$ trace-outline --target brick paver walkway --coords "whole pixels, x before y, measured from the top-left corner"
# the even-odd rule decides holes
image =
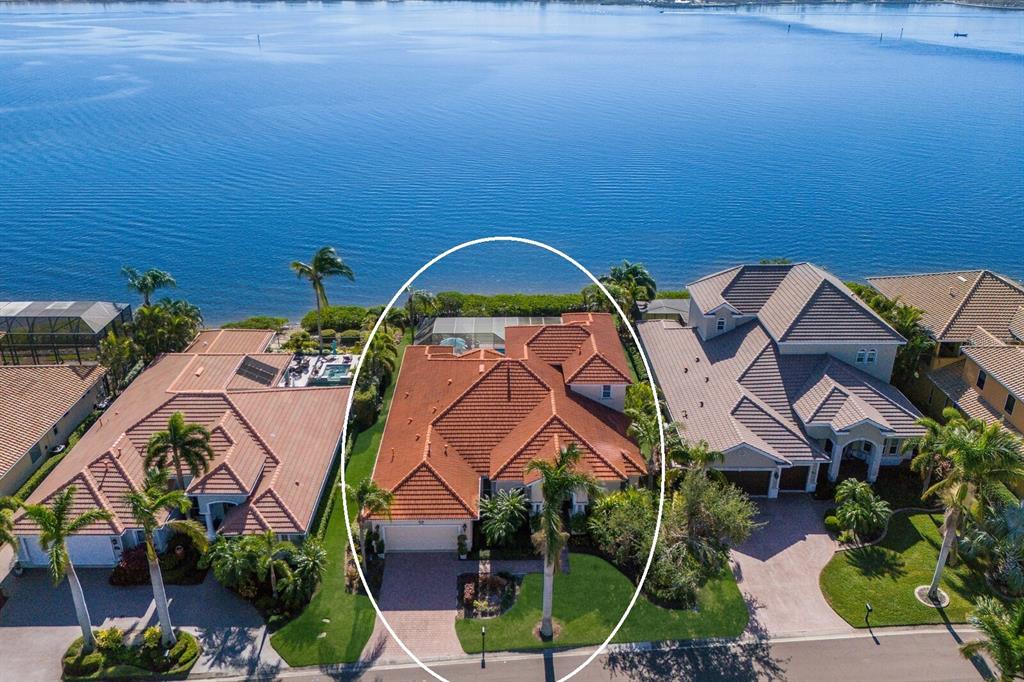
[[[457,575],[479,571],[479,565],[475,562],[458,560],[453,553],[388,553],[379,604],[388,622],[409,649],[423,660],[434,660],[465,655],[454,629],[457,610]],[[362,655],[363,661],[378,663],[408,663],[410,659],[388,633],[381,619],[377,618],[374,631]],[[522,561],[492,561],[490,568],[493,573],[505,571],[516,574],[542,572],[541,560]]]

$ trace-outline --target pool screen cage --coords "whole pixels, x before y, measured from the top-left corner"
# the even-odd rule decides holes
[[[453,341],[458,338],[465,343],[466,349],[483,348],[492,348],[503,352],[505,345],[505,327],[530,325],[561,324],[561,317],[522,316],[518,317],[436,317],[430,324],[422,326],[417,333],[416,344],[451,345],[461,347]]]
[[[6,365],[29,364],[61,364],[67,362],[96,362],[100,342],[111,330],[120,335],[133,316],[130,305],[122,303],[87,301],[32,301],[10,302],[0,301],[0,362]]]

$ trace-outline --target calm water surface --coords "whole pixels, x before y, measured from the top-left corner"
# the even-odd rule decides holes
[[[356,284],[331,284],[334,302],[380,303],[433,253],[468,238],[506,232],[546,240],[599,271],[622,257],[646,262],[665,288],[737,261],[776,255],[813,260],[848,278],[897,271],[987,266],[1024,278],[1024,14],[959,7],[774,7],[692,12],[623,7],[405,2],[368,4],[0,4],[0,298],[128,298],[117,273],[123,263],[170,269],[212,322],[258,312],[295,315],[308,308],[308,293],[286,267],[325,242],[336,245],[358,274]],[[460,256],[429,276],[426,286],[483,290],[572,290],[582,282],[564,265],[521,247],[501,247]]]

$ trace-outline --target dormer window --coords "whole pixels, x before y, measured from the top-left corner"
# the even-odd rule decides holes
[[[866,349],[859,349],[857,353],[856,360],[856,364],[864,364],[866,359],[866,353],[867,355]]]
[[[610,399],[612,396],[612,389],[611,385],[602,385],[601,394],[602,399]]]
[[[716,330],[720,332],[725,330],[726,322],[725,317],[718,317],[716,324]]]
[[[1007,415],[1012,415],[1016,404],[1016,398],[1012,395],[1008,395],[1004,405],[1004,410]]]
[[[874,364],[876,361],[877,353],[876,349],[870,349],[867,354],[866,360],[867,364]]]

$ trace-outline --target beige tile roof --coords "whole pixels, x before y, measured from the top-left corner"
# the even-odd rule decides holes
[[[705,342],[696,331],[669,320],[653,320],[639,323],[640,334],[673,419],[685,425],[684,437],[693,440],[704,439],[716,450],[724,451],[744,445],[754,447],[783,462],[821,461],[825,456],[803,429],[806,422],[827,423],[841,431],[866,418],[878,423],[888,436],[902,437],[920,434],[920,428],[913,423],[921,415],[895,388],[827,355],[781,355],[773,339],[760,322],[752,321]]]
[[[970,417],[980,419],[988,423],[1001,423],[1011,430],[1016,431],[1013,425],[1003,419],[1002,412],[984,399],[974,386],[965,381],[963,377],[963,372],[966,359],[961,359],[956,362],[932,372],[928,375],[934,385],[948,397],[954,405]]]
[[[962,350],[963,354],[972,360],[987,373],[989,377],[997,381],[1020,401],[1024,402],[1024,346],[1008,345],[965,346]]]
[[[0,366],[0,477],[4,476],[72,407],[104,377],[106,371],[101,366],[65,365],[20,365],[16,366]]]
[[[1011,319],[1009,326],[1009,331],[1012,337],[1017,341],[1024,342],[1024,306],[1020,306],[1017,311]]]
[[[233,354],[246,353],[253,354],[265,352],[276,333],[270,330],[230,329],[214,329],[202,331],[184,352],[191,353],[228,353]]]
[[[987,270],[974,270],[867,278],[869,283],[888,298],[896,298],[925,312],[921,322],[937,340],[949,342],[962,342],[968,340],[975,327],[982,326],[1005,342],[1012,339],[1011,327],[1019,320],[1018,312],[1024,303],[1024,287],[1007,277]]]
[[[744,315],[756,315],[768,333],[778,342],[828,342],[861,341],[901,343],[905,340],[858,298],[835,276],[810,263],[799,263],[787,265],[743,265],[699,280],[688,287],[701,310],[706,313],[725,302]]]
[[[247,502],[230,510],[221,529],[225,534],[272,529],[280,533],[304,533],[309,527],[341,434],[348,387],[280,388],[239,377],[244,359],[250,357],[279,369],[285,367],[290,356],[283,354],[228,354],[213,350],[208,353],[188,352],[161,356],[129,386],[31,496],[29,502],[47,501],[58,491],[73,483],[82,488],[75,495],[91,495],[97,506],[114,512],[114,526],[121,529],[134,526],[121,498],[128,489],[137,489],[144,478],[143,452],[152,433],[164,429],[171,414],[180,410],[188,420],[210,428],[215,456],[206,474],[190,482],[190,494],[251,494]],[[266,334],[220,335],[213,331],[206,333],[209,348],[232,346],[245,337],[249,348],[262,348]],[[15,527],[20,534],[32,534],[35,528],[22,516]],[[88,533],[107,534],[110,529],[99,524]]]

